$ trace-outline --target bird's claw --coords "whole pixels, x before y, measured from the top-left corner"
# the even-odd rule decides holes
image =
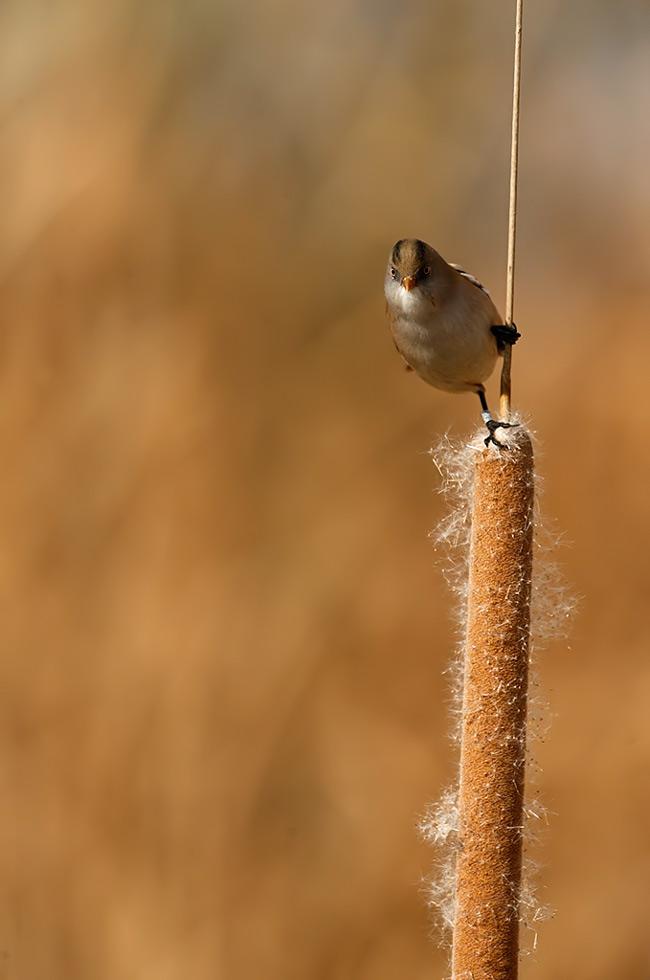
[[[485,422],[489,435],[484,439],[484,443],[487,448],[492,443],[500,449],[508,449],[508,446],[498,441],[495,436],[496,430],[500,428],[507,428],[516,427],[518,423],[508,423],[490,419]]]
[[[494,325],[490,328],[497,341],[497,345],[500,352],[502,352],[506,345],[514,345],[521,336],[515,324],[504,324]]]

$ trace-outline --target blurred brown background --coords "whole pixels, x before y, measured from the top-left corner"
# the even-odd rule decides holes
[[[484,279],[503,306],[513,6],[458,2],[168,2],[59,3],[7,0],[0,12],[1,307],[0,528],[1,638],[0,979],[5,980],[427,980],[447,974],[420,890],[435,857],[414,832],[417,817],[454,777],[445,670],[454,643],[449,596],[427,534],[445,511],[427,449],[447,429],[462,436],[478,422],[475,399],[438,394],[402,370],[384,325],[382,284],[387,251],[397,237],[419,235]],[[648,663],[648,326],[650,238],[650,10],[646,1],[553,3],[528,3],[525,38],[517,321],[526,336],[514,354],[515,399],[538,431],[546,510],[569,542],[559,557],[582,606],[569,643],[555,643],[538,661],[553,730],[537,748],[537,789],[553,814],[541,847],[540,896],[558,910],[521,970],[525,978],[648,978],[650,667]]]

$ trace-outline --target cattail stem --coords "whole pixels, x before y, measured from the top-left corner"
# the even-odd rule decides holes
[[[511,417],[511,373],[512,351],[511,345],[506,345],[503,355],[503,359],[500,382],[499,419],[508,422]]]
[[[515,258],[516,238],[519,137],[522,44],[523,20],[523,0],[516,0],[512,114],[511,149],[510,181],[508,223],[508,241],[506,287],[506,323],[512,325],[514,313]],[[507,345],[504,355],[500,387],[500,417],[502,421],[509,421],[511,409],[511,364],[512,352],[511,347]]]
[[[457,859],[452,968],[453,980],[513,980],[518,974],[519,898],[521,879],[523,802],[525,761],[532,557],[533,500],[533,457],[531,441],[524,428],[510,429],[509,448],[498,452],[491,448],[481,453],[475,466],[470,561],[468,622],[465,654],[459,804],[459,850]]]

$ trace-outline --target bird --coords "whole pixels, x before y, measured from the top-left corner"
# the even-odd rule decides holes
[[[409,370],[415,371],[420,378],[437,389],[449,392],[474,392],[480,399],[482,417],[489,433],[484,443],[504,447],[495,437],[497,428],[509,428],[513,424],[494,420],[488,408],[484,383],[493,371],[500,355],[521,336],[515,325],[504,323],[487,290],[475,277],[457,265],[446,261],[432,246],[419,239],[401,239],[391,249],[384,282],[386,310],[394,343]]]

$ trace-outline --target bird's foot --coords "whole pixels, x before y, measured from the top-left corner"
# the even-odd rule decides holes
[[[506,324],[494,325],[490,328],[497,341],[497,345],[500,352],[502,352],[506,345],[514,345],[521,336],[514,323],[510,324]]]
[[[492,443],[500,449],[508,449],[509,447],[505,444],[498,441],[495,436],[496,430],[500,428],[509,428],[516,427],[518,423],[511,423],[498,421],[491,418],[487,412],[483,412],[483,417],[486,427],[488,430],[489,434],[484,440],[485,446],[487,447]]]

